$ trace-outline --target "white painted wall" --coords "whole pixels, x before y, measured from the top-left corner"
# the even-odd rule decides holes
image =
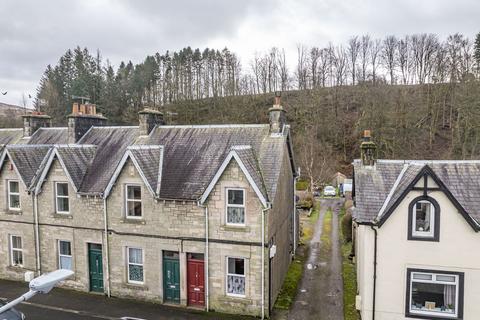
[[[405,317],[406,282],[407,268],[417,268],[458,272],[465,272],[464,313],[464,320],[474,320],[480,318],[480,234],[476,233],[441,190],[429,192],[429,196],[433,198],[440,204],[440,242],[416,241],[407,241],[408,223],[408,205],[416,197],[423,194],[419,191],[411,191],[378,231],[377,281],[376,308],[376,320],[387,320],[410,319]],[[357,277],[359,292],[362,298],[361,309],[362,320],[372,320],[373,258],[374,234],[370,227],[362,225],[357,228]]]

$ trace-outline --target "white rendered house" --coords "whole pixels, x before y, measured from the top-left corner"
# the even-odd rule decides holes
[[[375,160],[375,146],[368,133],[362,145],[362,159],[354,161],[354,223],[358,289],[357,306],[363,320],[432,319],[462,319],[473,320],[480,319],[480,212],[480,161],[445,161]]]

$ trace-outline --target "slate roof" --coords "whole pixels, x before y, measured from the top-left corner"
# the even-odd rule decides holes
[[[154,147],[150,146],[133,146],[128,148],[135,161],[138,165],[139,169],[146,179],[149,186],[156,196],[159,196],[158,193],[161,181],[160,178],[161,173],[162,157],[163,149],[158,146]]]
[[[270,135],[270,128],[268,124],[256,125],[171,126],[156,126],[149,136],[140,136],[139,127],[93,127],[74,145],[67,145],[67,128],[41,128],[28,139],[24,139],[26,144],[9,146],[12,151],[12,155],[19,164],[19,171],[26,183],[31,184],[39,178],[41,173],[46,174],[49,168],[42,170],[57,157],[71,179],[77,192],[81,194],[103,195],[122,161],[128,155],[136,164],[156,197],[166,199],[199,200],[233,148],[266,201],[274,199],[283,159],[285,155],[289,156],[294,171],[293,157],[289,143],[289,127],[285,128],[283,135]],[[23,133],[20,129],[11,131],[0,130],[0,143],[4,132],[5,142],[21,139]]]
[[[23,136],[23,129],[21,128],[16,128],[12,129],[0,129],[0,145],[14,144],[18,142]]]
[[[102,194],[107,186],[118,164],[129,146],[134,144],[135,140],[138,135],[138,127],[92,127],[79,142],[79,144],[96,145],[97,149],[95,156],[85,175],[81,186],[78,192],[89,194]]]
[[[66,144],[68,141],[68,129],[65,127],[61,127],[57,128],[39,128],[30,138],[26,144],[44,144],[48,145],[59,144]]]
[[[469,216],[480,226],[480,161],[430,161],[408,160],[377,160],[375,167],[363,166],[360,160],[354,160],[355,203],[354,216],[355,220],[361,223],[375,222],[378,215],[382,216],[392,208],[397,200],[404,194],[415,179],[424,172],[426,168],[430,168],[433,173],[452,195]]]
[[[80,145],[61,145],[55,147],[56,152],[58,155],[62,164],[65,168],[74,185],[75,189],[79,190],[83,181],[84,177],[96,154],[96,146]]]
[[[264,181],[262,174],[257,157],[254,150],[249,145],[248,148],[232,148],[237,154],[258,187],[267,200],[268,196]]]
[[[43,169],[49,154],[51,151],[49,146],[42,145],[32,146],[13,145],[9,145],[6,149],[9,157],[18,171],[21,178],[27,188],[30,189],[36,182],[40,172]]]
[[[259,168],[263,174],[266,191],[270,199],[274,199],[284,149],[286,137],[270,136],[269,125],[218,125],[216,126],[158,126],[143,143],[153,145],[162,145],[164,149],[163,170],[160,197],[168,199],[185,199],[194,200],[199,199],[229,153],[233,146],[249,145],[256,156]],[[251,160],[254,155],[245,153],[243,155],[251,164],[256,160]],[[255,167],[254,163],[250,167]],[[252,171],[254,175],[259,175]]]

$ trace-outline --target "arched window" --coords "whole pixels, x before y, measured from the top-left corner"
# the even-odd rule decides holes
[[[437,202],[433,198],[426,196],[421,196],[412,201],[409,207],[409,216],[408,239],[412,240],[439,241],[440,208]]]

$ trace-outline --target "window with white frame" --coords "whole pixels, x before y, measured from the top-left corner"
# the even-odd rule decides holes
[[[463,300],[463,274],[459,273],[445,273],[434,271],[413,270],[409,268],[408,273],[408,281],[407,285],[409,289],[407,299],[408,303],[407,312],[407,316],[412,315],[417,315],[432,318],[452,318],[454,319],[463,317],[463,305],[461,305]]]
[[[126,214],[127,218],[141,218],[142,216],[142,212],[141,187],[137,185],[126,185],[126,190],[125,188],[126,196]]]
[[[245,191],[242,189],[230,189],[230,188],[226,190],[227,194],[226,213],[226,223],[230,225],[245,225]]]
[[[68,183],[58,182],[55,183],[56,205],[56,212],[62,214],[68,214],[69,212],[69,200]]]
[[[245,269],[245,259],[243,258],[227,257],[227,268],[226,285],[227,295],[238,296],[245,296],[245,291],[246,293],[245,286],[246,282]]]
[[[416,237],[434,237],[435,219],[435,209],[434,205],[430,202],[426,200],[421,200],[416,202],[413,208],[412,217],[412,235]]]
[[[20,210],[20,200],[19,181],[17,180],[9,180],[8,183],[8,206],[10,210]]]
[[[143,284],[144,280],[143,250],[139,248],[128,247],[127,250],[128,272],[128,282],[132,283]]]
[[[65,269],[72,270],[72,258],[71,247],[71,243],[72,242],[68,241],[59,240],[58,243],[59,266],[60,269]]]
[[[19,236],[11,235],[10,238],[10,247],[11,265],[14,266],[23,266],[23,245],[22,238]]]

